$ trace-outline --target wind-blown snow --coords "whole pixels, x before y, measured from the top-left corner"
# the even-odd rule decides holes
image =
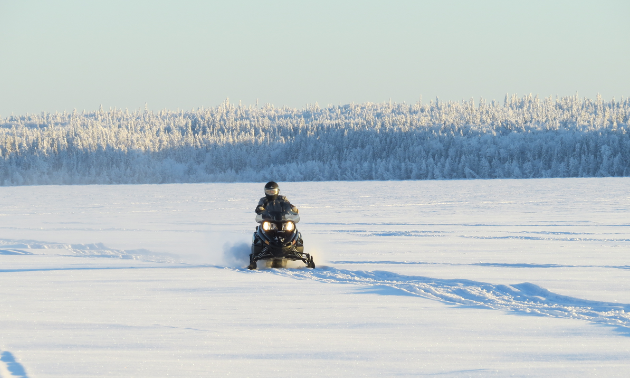
[[[98,186],[0,187],[0,377],[199,376],[410,376],[429,375],[462,376],[624,376],[630,367],[630,263],[627,256],[630,249],[628,178],[280,183],[282,193],[301,209],[300,228],[309,253],[314,253],[318,268],[246,270],[248,247],[255,224],[253,211],[263,184],[193,184]]]
[[[414,104],[355,104],[322,108],[316,105],[302,109],[234,106],[227,102],[215,108],[186,111],[128,111],[118,110],[15,116],[0,119],[0,185],[79,184],[266,181],[272,178],[285,181],[442,179],[465,178],[605,177],[630,175],[630,137],[628,131],[630,116],[630,100],[612,101],[581,99],[576,96],[555,99],[530,96],[505,98],[504,103],[464,101],[458,103],[434,101]]]

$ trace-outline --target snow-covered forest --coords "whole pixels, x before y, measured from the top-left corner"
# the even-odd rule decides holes
[[[234,105],[226,101],[217,107],[190,111],[106,110],[87,112],[27,114],[0,118],[0,184],[7,185],[265,181],[271,179],[286,181],[331,180],[394,180],[417,179],[630,176],[630,138],[628,134],[630,100],[581,99],[577,95],[553,99],[513,95],[500,102],[475,101],[449,102],[434,100],[427,103],[369,103],[322,107],[317,104],[300,109],[267,105],[262,107]]]

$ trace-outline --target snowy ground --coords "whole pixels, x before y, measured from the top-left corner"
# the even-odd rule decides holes
[[[282,192],[301,209],[302,221],[298,226],[303,234],[308,252],[315,254],[318,268],[246,271],[244,258],[255,226],[253,209],[263,189],[261,184],[0,187],[0,377],[50,377],[367,376],[626,376],[630,361],[630,178],[592,179],[281,183]]]

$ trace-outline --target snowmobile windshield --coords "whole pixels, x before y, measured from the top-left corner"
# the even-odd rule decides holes
[[[257,215],[256,220],[259,224],[265,221],[272,222],[293,222],[294,224],[299,222],[300,218],[299,214],[294,213],[291,211],[286,211],[282,212],[276,211],[272,212],[266,211]]]
[[[265,189],[265,194],[269,196],[275,196],[279,194],[279,188],[268,188],[270,189]]]

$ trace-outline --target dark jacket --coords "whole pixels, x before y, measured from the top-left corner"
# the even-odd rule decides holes
[[[290,203],[286,197],[282,195],[278,195],[276,199],[271,201],[266,198],[268,197],[262,197],[259,202],[255,210],[256,213],[259,214],[266,210],[274,212],[283,212],[287,210],[291,210],[297,213],[297,208]],[[261,210],[262,207],[265,210]]]

